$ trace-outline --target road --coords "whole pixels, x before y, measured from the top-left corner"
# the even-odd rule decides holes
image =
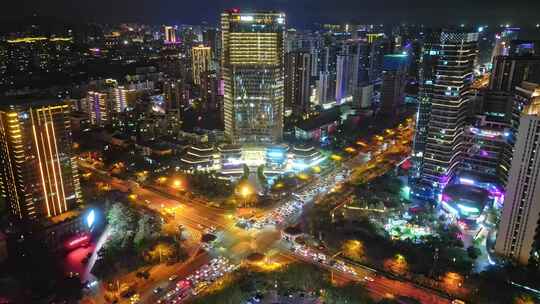
[[[280,254],[292,261],[299,261],[313,264],[332,273],[333,279],[342,282],[353,281],[360,282],[364,285],[372,297],[378,300],[386,298],[393,298],[397,296],[405,296],[417,299],[423,303],[436,304],[449,304],[451,301],[430,292],[411,283],[387,278],[369,269],[352,266],[357,275],[354,275],[341,271],[327,264],[319,262],[291,251],[287,251],[283,250]],[[364,279],[366,276],[374,280],[368,281]]]
[[[208,261],[210,257],[220,255],[239,262],[248,254],[254,252],[265,252],[279,250],[282,257],[297,261],[302,261],[312,263],[326,270],[332,270],[329,266],[315,261],[310,260],[284,249],[280,245],[280,229],[279,225],[255,229],[244,230],[235,226],[234,216],[221,209],[210,207],[202,204],[200,200],[174,196],[155,189],[134,186],[134,183],[109,176],[107,172],[95,168],[81,159],[80,166],[93,172],[102,180],[109,183],[111,187],[132,194],[133,203],[150,208],[160,213],[165,220],[164,229],[177,229],[179,225],[183,225],[190,236],[192,242],[197,243],[202,235],[210,228],[214,227],[219,231],[215,247],[207,254],[195,256],[180,267],[175,269],[157,268],[151,272],[152,282],[139,286],[142,302],[149,303],[155,302],[157,297],[151,291],[156,287],[171,288],[171,283],[166,279],[173,273],[181,277],[186,277]],[[438,296],[411,283],[397,281],[378,275],[373,282],[363,282],[370,293],[377,298],[383,298],[398,295],[403,295],[416,298],[425,303],[449,303],[449,301]],[[356,156],[347,161],[341,170],[346,167],[354,167],[357,173],[370,180],[382,172],[370,172],[371,167],[381,163],[393,154],[405,151],[401,142],[404,138],[411,136],[410,129],[404,128],[398,136],[392,131],[387,134],[387,140],[399,141],[388,147],[383,147],[382,142],[376,143],[375,157],[370,159],[363,156]],[[328,189],[334,187],[337,183],[335,172],[320,179],[314,179],[314,184],[304,188],[302,192],[312,200],[314,196],[312,190],[317,189]],[[355,266],[356,276],[333,270],[334,278],[344,282],[348,280],[363,281],[364,276],[377,276],[373,273]],[[390,170],[393,166],[385,166],[383,170]],[[270,214],[273,210],[267,210],[265,214]],[[364,166],[366,171],[357,167]]]

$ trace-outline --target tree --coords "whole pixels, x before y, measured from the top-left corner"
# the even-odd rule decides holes
[[[160,221],[156,220],[156,218],[148,214],[143,214],[140,218],[138,222],[138,227],[134,237],[134,244],[136,249],[141,253],[149,247],[153,241],[154,241],[159,237],[159,233],[161,229]]]
[[[456,247],[463,248],[463,241],[458,237],[461,233],[459,228],[455,225],[451,225],[447,227],[443,226],[445,225],[440,225],[436,230],[437,234],[439,235],[439,239],[443,246],[446,247]]]
[[[487,222],[491,224],[495,227],[498,227],[500,223],[500,211],[495,208],[496,207],[492,207],[487,210]]]
[[[479,248],[473,246],[469,246],[467,249],[467,253],[469,257],[473,260],[476,260],[481,254],[481,252]]]
[[[332,304],[340,304],[344,303],[353,304],[365,304],[374,303],[369,296],[365,288],[358,284],[349,284],[342,287],[337,287],[331,286],[327,287],[324,291],[324,296],[323,296],[325,303]]]
[[[242,179],[246,180],[249,179],[250,172],[249,167],[245,164],[243,164],[243,174]]]
[[[342,251],[344,256],[351,259],[352,260],[360,262],[363,262],[365,258],[365,252],[363,242],[356,240],[348,240],[343,243],[342,247]]]
[[[195,304],[231,304],[244,303],[250,297],[251,291],[242,290],[241,285],[243,284],[236,282],[232,281],[237,279],[232,277],[231,275],[227,275],[224,279],[224,282],[218,283],[226,286],[222,289],[218,288],[214,289],[214,291],[207,295],[196,299],[192,302]],[[242,277],[241,281],[247,281],[246,277]]]
[[[537,303],[532,296],[526,294],[523,294],[516,296],[514,300],[514,304],[532,304]]]
[[[116,234],[121,234],[125,233],[129,231],[134,231],[138,216],[136,212],[132,208],[128,208],[125,204],[119,203],[114,203],[109,211],[107,215],[107,220],[109,224]]]
[[[264,174],[264,165],[260,165],[257,169],[257,176],[261,185],[265,185],[267,184],[267,180],[265,175]]]
[[[329,231],[333,230],[333,226],[331,216],[330,217],[331,207],[327,204],[317,204],[311,208],[306,211],[305,222],[307,229],[311,235],[318,237],[320,232],[325,231]]]

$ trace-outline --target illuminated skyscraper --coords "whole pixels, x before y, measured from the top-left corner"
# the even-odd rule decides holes
[[[523,81],[536,82],[540,81],[540,56],[536,55],[515,55],[505,56],[501,55],[494,58],[492,71],[490,79],[490,90],[511,92]]]
[[[126,86],[119,86],[115,79],[107,79],[105,86],[107,87],[101,90],[91,91],[87,93],[86,101],[87,109],[85,110],[89,115],[91,124],[98,126],[105,126],[111,123],[115,115],[124,111],[129,107],[133,106],[137,98],[137,90]]]
[[[336,83],[337,61],[337,55],[339,51],[339,47],[335,44],[331,44],[324,48],[321,52],[321,58],[320,62],[321,66],[320,71],[318,85],[317,84],[318,92],[318,101],[320,105],[331,102],[335,101]]]
[[[391,117],[397,114],[400,106],[404,103],[405,94],[404,94],[407,78],[406,79],[407,65],[407,55],[399,54],[393,54],[391,55],[385,55],[384,58],[381,93],[381,105],[379,113]]]
[[[338,54],[336,62],[336,84],[335,99],[338,104],[340,104],[342,100],[348,95],[348,86],[350,73],[349,68],[350,70],[351,56],[348,54]]]
[[[108,94],[105,92],[89,91],[86,98],[88,107],[88,111],[90,115],[90,121],[92,125],[100,126],[104,126],[110,122],[111,118],[111,112]]]
[[[174,27],[170,26],[164,26],[164,42],[167,44],[173,44],[178,42],[176,34],[176,30]]]
[[[470,96],[469,92],[473,77],[473,67],[476,56],[478,33],[452,32],[444,31],[435,36],[436,40],[427,44],[430,48],[423,51],[427,53],[423,69],[422,84],[420,95],[420,110],[417,127],[418,131],[415,141],[415,156],[422,158],[421,169],[421,177],[423,181],[438,188],[445,185],[453,175],[463,155],[464,145],[464,133]],[[425,145],[420,146],[418,140],[425,140]]]
[[[514,150],[501,221],[495,247],[495,252],[514,259],[523,264],[532,263],[538,267],[540,263],[540,236],[539,232],[540,210],[540,180],[539,176],[540,168],[540,89],[535,89],[532,103],[526,106],[521,116]]]
[[[308,113],[310,109],[310,90],[311,68],[312,66],[311,61],[313,56],[308,52],[296,51],[287,54],[285,58],[285,104],[287,108],[292,109],[293,113],[300,116]]]
[[[224,110],[225,134],[233,142],[250,142],[269,143],[281,141],[283,130],[284,76],[284,44],[285,14],[276,12],[263,12],[241,13],[237,10],[230,10],[221,15],[222,39],[222,52],[221,71],[224,82]]]
[[[59,215],[74,208],[82,201],[77,166],[75,156],[72,152],[71,128],[69,116],[71,106],[67,103],[55,101],[15,102],[0,102],[0,139],[2,146],[0,150],[2,192],[6,199],[12,216],[15,220],[26,221],[37,221]]]
[[[519,34],[520,30],[519,28],[511,28],[507,27],[502,31],[495,35],[496,40],[495,41],[495,45],[493,49],[491,59],[492,63],[496,57],[509,55],[509,49],[511,41],[518,39]]]
[[[200,85],[201,81],[201,75],[206,72],[210,69],[211,55],[211,48],[201,45],[192,48],[192,66],[193,80],[196,85]]]

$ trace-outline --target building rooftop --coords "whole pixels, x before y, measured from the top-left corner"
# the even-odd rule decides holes
[[[25,107],[34,106],[32,107],[60,104],[68,104],[68,102],[63,100],[55,99],[46,99],[31,97],[0,97],[0,108],[21,107]]]
[[[446,187],[443,192],[443,196],[448,196],[451,201],[459,201],[464,203],[468,203],[472,205],[478,205],[482,207],[486,203],[489,198],[489,193],[485,190],[481,188],[473,186],[468,185],[454,184]]]
[[[71,210],[66,212],[65,212],[57,216],[49,218],[48,220],[53,224],[57,224],[65,221],[69,219],[75,218],[79,216],[81,212],[78,210]]]
[[[538,97],[534,97],[533,101],[529,105],[525,107],[524,112],[525,113],[523,114],[540,116],[540,96],[536,96]]]
[[[311,117],[299,122],[297,127],[305,131],[311,131],[321,127],[332,123],[340,120],[341,113],[340,109],[337,107],[326,111],[322,112],[317,116]]]

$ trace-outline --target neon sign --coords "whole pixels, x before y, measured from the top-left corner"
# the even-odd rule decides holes
[[[86,223],[88,228],[92,228],[95,221],[95,212],[92,208],[86,217]]]

